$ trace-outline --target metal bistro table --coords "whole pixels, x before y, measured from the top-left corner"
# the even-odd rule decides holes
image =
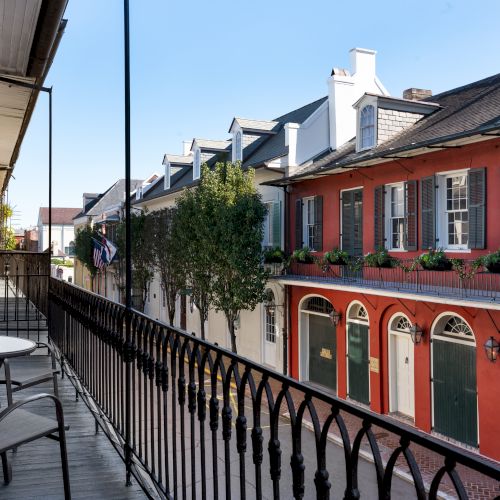
[[[16,337],[0,336],[0,368],[2,367],[6,358],[10,358],[28,355],[37,349],[37,344],[33,341]],[[6,369],[6,379],[9,374],[9,370]],[[11,380],[6,380],[7,384]]]

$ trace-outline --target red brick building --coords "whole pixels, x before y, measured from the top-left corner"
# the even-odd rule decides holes
[[[500,363],[489,360],[484,346],[493,336],[493,343],[500,340],[500,275],[473,260],[500,249],[500,232],[497,227],[500,202],[500,74],[490,78],[434,96],[413,91],[402,99],[366,94],[353,105],[357,111],[357,134],[349,143],[296,170],[279,184],[287,187],[288,251],[309,247],[315,260],[323,259],[326,252],[338,248],[350,254],[350,265],[294,262],[280,281],[288,289],[290,373],[293,377],[319,385],[381,413],[394,415],[424,430],[479,450],[482,454],[500,460],[500,443],[487,437],[496,435],[498,424]],[[379,263],[390,267],[377,267],[363,256],[383,247],[398,263],[390,262],[383,253],[378,253]],[[431,261],[416,264],[414,259],[430,249],[444,252],[433,255]]]

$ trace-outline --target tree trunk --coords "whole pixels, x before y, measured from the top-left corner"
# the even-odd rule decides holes
[[[168,310],[169,324],[172,326],[176,326],[174,325],[175,315],[175,307],[173,308],[169,307]]]
[[[237,354],[236,339],[234,320],[232,320],[228,319],[228,324],[231,340],[231,348],[233,353]]]
[[[205,340],[205,315],[201,308],[199,309],[200,325],[200,334],[202,339]]]

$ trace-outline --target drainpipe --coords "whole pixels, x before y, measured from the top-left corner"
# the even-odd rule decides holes
[[[288,347],[289,337],[289,331],[291,322],[290,319],[289,296],[289,286],[285,285],[284,288],[285,292],[284,311],[284,315],[283,342],[283,374],[288,376],[288,361],[289,351]],[[289,251],[289,224],[290,220],[289,213],[289,194],[286,186],[283,186],[284,194],[284,247],[285,255],[288,255]]]

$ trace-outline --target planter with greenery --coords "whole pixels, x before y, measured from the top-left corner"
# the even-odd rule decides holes
[[[269,248],[264,251],[264,263],[267,264],[280,264],[284,262],[285,258],[285,257],[284,253],[280,247],[276,247],[274,248]]]
[[[307,247],[303,247],[303,248],[295,250],[292,255],[291,258],[292,261],[297,263],[304,264],[310,264],[314,263],[316,259],[313,255],[311,250]]]
[[[325,253],[323,258],[324,264],[341,265],[347,265],[349,262],[349,256],[347,252],[339,249],[337,247],[332,250]]]
[[[430,249],[427,253],[420,255],[419,259],[419,263],[424,270],[437,271],[448,271],[452,269],[453,265],[442,250],[434,250]]]
[[[491,273],[500,273],[500,249],[497,251],[478,258],[477,261],[483,266]]]
[[[365,255],[364,260],[365,265],[369,267],[384,268],[393,268],[397,266],[398,260],[390,255],[386,249],[380,249],[375,252]]]

